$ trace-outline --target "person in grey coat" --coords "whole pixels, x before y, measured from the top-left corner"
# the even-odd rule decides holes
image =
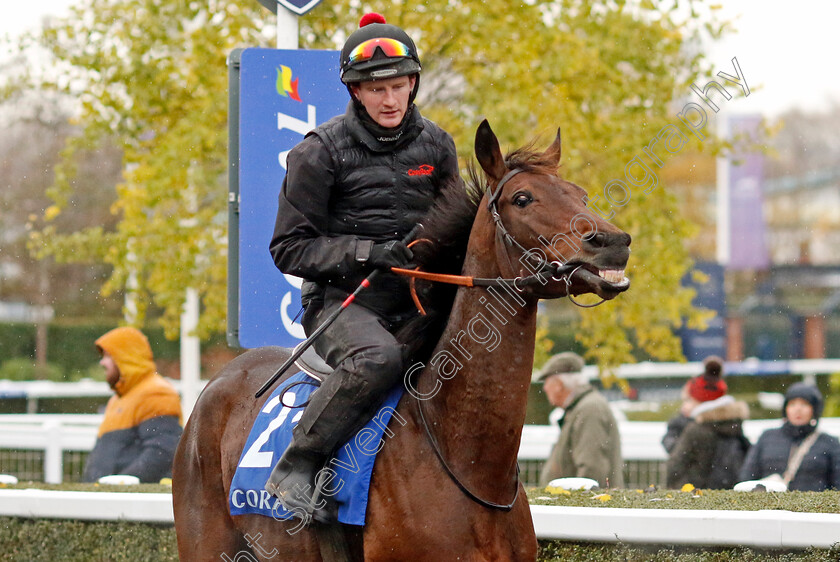
[[[583,477],[595,480],[603,487],[622,488],[624,484],[620,437],[616,420],[604,396],[589,384],[587,376],[583,373],[584,361],[578,354],[566,352],[552,357],[534,378],[534,382],[541,382],[550,404],[564,409],[563,417],[558,421],[561,431],[560,436],[541,472],[539,481],[541,486],[545,486],[552,480],[563,477]]]
[[[817,436],[804,456],[798,469],[792,476],[788,484],[788,490],[807,491],[821,491],[829,489],[840,489],[840,442],[836,437],[817,432],[817,427],[823,408],[823,397],[815,386],[804,383],[796,383],[790,387],[785,396],[784,407],[784,422],[782,427],[765,431],[749,452],[738,477],[742,481],[762,479],[773,474],[784,475],[794,447],[800,446],[810,436],[816,432]]]

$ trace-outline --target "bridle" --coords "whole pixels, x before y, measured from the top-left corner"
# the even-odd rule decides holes
[[[555,260],[544,264],[539,270],[527,276],[510,279],[504,278],[477,278],[468,276],[423,272],[418,269],[390,268],[395,273],[409,277],[412,297],[418,310],[425,315],[425,311],[416,294],[415,279],[421,279],[436,282],[471,287],[511,287],[518,292],[523,287],[545,283],[545,276],[549,274],[552,280],[565,282],[567,290],[566,295],[573,304],[582,308],[592,308],[603,303],[606,299],[588,305],[576,301],[571,294],[572,278],[584,265],[568,265]],[[498,204],[504,185],[515,176],[525,170],[521,168],[513,168],[506,173],[493,188],[488,188],[488,209],[494,222],[497,248],[509,247],[518,249],[522,256],[532,253],[518,242],[505,226],[498,210]],[[501,252],[510,270],[516,271],[508,251]],[[426,239],[418,239],[408,246],[424,241],[432,242]]]

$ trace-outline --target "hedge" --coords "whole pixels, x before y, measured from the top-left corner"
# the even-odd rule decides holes
[[[174,527],[169,526],[121,522],[91,522],[0,518],[0,561],[37,562],[178,562],[177,543]],[[744,548],[679,548],[655,545],[612,545],[553,541],[539,541],[538,562],[649,562],[756,562],[787,561],[836,562],[840,557],[840,549],[835,547],[829,550],[810,549],[799,552],[764,551]]]
[[[175,529],[171,526],[167,526],[122,522],[88,522],[61,520],[37,520],[0,517],[0,561],[31,562],[178,562]]]
[[[0,520],[0,561],[65,562],[146,561],[165,562],[178,560],[176,535],[173,526],[122,522],[90,522],[7,518]],[[840,492],[744,493],[730,491],[612,490],[608,502],[597,498],[604,491],[560,493],[553,494],[541,489],[533,489],[528,492],[530,503],[598,507],[633,507],[683,509],[783,509],[792,511],[835,512],[840,498]],[[840,559],[840,544],[832,548],[789,551],[723,547],[678,547],[662,545],[596,544],[553,540],[539,541],[538,562],[619,562],[748,562],[793,561],[835,562]],[[92,484],[52,485],[26,483],[14,488],[26,487],[103,492],[108,491],[162,492],[170,489],[157,485],[105,488]]]

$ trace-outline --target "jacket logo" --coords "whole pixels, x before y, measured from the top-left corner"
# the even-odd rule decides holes
[[[416,169],[409,169],[407,173],[410,176],[428,176],[433,174],[434,168],[433,166],[426,164],[420,166]]]

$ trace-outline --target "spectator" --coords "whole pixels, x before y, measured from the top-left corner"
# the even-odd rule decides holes
[[[679,488],[688,482],[699,488],[720,489],[731,489],[738,481],[738,474],[751,443],[743,435],[742,422],[748,417],[749,409],[745,402],[737,401],[730,396],[723,396],[717,399],[700,403],[693,410],[691,414],[692,419],[679,437],[667,463],[667,487]]]
[[[624,484],[619,432],[615,418],[602,394],[592,387],[583,373],[584,360],[575,353],[565,352],[552,357],[535,377],[533,382],[541,382],[549,402],[554,406],[564,408],[564,415],[558,422],[561,429],[560,436],[542,470],[539,481],[541,486],[546,486],[553,479],[564,477],[582,477],[596,480],[600,485],[615,488],[622,488]]]
[[[157,482],[162,478],[171,476],[172,460],[182,431],[180,399],[175,389],[157,373],[151,348],[146,337],[139,330],[129,327],[122,327],[110,331],[95,341],[102,356],[100,363],[105,371],[106,380],[115,393],[108,402],[103,421],[100,426],[96,443],[88,459],[83,476],[84,482],[93,482],[106,475],[125,474],[136,476],[143,482]]]
[[[783,409],[784,421],[782,427],[765,431],[750,450],[738,477],[743,481],[760,479],[777,474],[787,485],[789,490],[808,491],[821,491],[829,489],[840,489],[840,441],[835,437],[816,431],[823,407],[823,398],[817,387],[804,383],[795,383],[786,393]]]
[[[668,454],[672,452],[682,432],[691,421],[692,410],[700,403],[717,399],[725,395],[728,389],[726,383],[722,380],[723,374],[723,360],[716,356],[709,356],[704,361],[704,372],[700,375],[689,380],[682,389],[681,397],[683,401],[678,415],[668,421],[666,433],[662,440],[662,444]]]

